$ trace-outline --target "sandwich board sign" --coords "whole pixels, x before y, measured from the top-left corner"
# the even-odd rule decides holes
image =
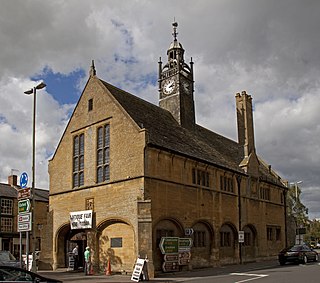
[[[133,272],[131,277],[131,281],[139,282],[140,280],[141,274],[143,275],[144,279],[144,280],[148,281],[149,279],[147,267],[147,259],[145,259],[137,258]]]

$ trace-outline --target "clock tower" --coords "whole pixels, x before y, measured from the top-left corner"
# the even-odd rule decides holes
[[[169,111],[180,125],[193,131],[195,124],[195,113],[193,93],[194,93],[193,66],[192,57],[189,65],[184,62],[184,49],[177,39],[177,30],[178,22],[172,23],[173,29],[173,41],[167,51],[168,62],[163,67],[160,57],[159,64],[159,106]]]

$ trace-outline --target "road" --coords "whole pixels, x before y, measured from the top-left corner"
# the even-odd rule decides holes
[[[150,282],[161,282],[172,283],[177,282],[200,283],[243,283],[247,282],[260,283],[320,283],[320,262],[313,263],[309,263],[305,265],[301,264],[287,264],[281,267],[277,261],[269,261],[267,262],[246,264],[242,265],[235,265],[217,268],[213,268],[188,272],[183,272],[166,274],[162,274],[158,277],[149,281]],[[133,282],[129,275],[113,275],[109,276],[103,275],[85,276],[81,273],[74,273],[54,271],[46,272],[41,271],[40,274],[53,278],[61,279],[63,282],[92,283]]]

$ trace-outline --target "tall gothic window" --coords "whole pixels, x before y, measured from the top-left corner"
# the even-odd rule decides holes
[[[109,168],[110,162],[110,126],[111,125],[107,124],[103,126],[98,128],[97,135],[97,183],[105,182],[110,180],[110,166]]]
[[[79,187],[84,185],[84,134],[80,134],[80,135],[75,136],[73,142],[73,187]]]

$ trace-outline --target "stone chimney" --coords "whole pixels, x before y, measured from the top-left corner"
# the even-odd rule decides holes
[[[10,185],[17,186],[17,175],[12,175],[8,176],[8,184]]]
[[[254,136],[253,116],[252,103],[252,97],[245,92],[247,91],[242,91],[241,94],[239,93],[236,94],[237,123],[238,129],[238,142],[243,148],[243,153],[244,157],[240,165],[247,173],[254,175],[258,175],[258,167],[259,163],[256,154]]]

